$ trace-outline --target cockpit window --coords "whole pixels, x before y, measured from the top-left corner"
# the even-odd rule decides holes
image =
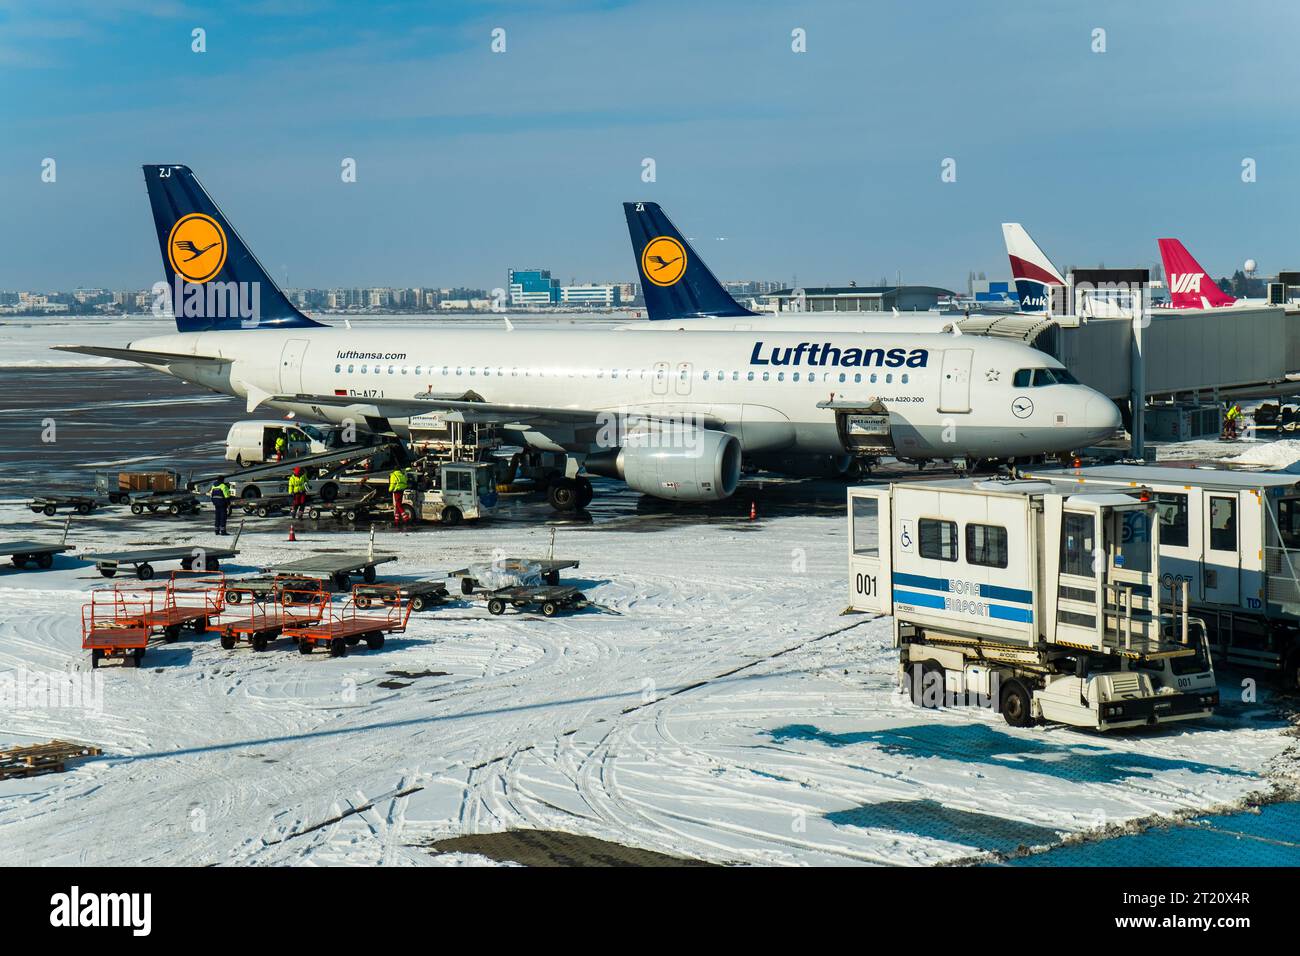
[[[1067,370],[1063,368],[1037,368],[1033,369],[1021,369],[1016,372],[1013,379],[1013,385],[1018,388],[1037,387],[1055,384],[1078,384],[1077,379]]]

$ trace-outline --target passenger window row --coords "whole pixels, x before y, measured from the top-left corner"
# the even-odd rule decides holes
[[[500,377],[530,377],[545,378],[578,377],[577,370],[570,369],[565,373],[558,369],[488,367],[455,367],[427,367],[428,375]],[[427,372],[424,366],[352,364],[344,365],[340,363],[335,365],[335,373],[406,375],[422,376]],[[594,376],[598,380],[607,377],[612,380],[643,380],[656,374],[649,369],[596,369]],[[821,373],[811,372],[791,372],[789,382],[829,382],[848,383],[848,373]],[[749,382],[787,382],[787,372],[761,372],[747,371],[743,380]],[[859,385],[863,382],[893,384],[895,380],[892,372],[883,374],[883,379],[876,373],[853,373],[852,382]],[[700,376],[703,381],[741,381],[741,371],[705,371]],[[901,373],[898,380],[900,384],[909,384],[909,373]],[[589,370],[582,370],[581,377],[586,378],[592,377]],[[658,375],[665,380],[668,376],[666,372]],[[673,377],[684,378],[679,374]]]

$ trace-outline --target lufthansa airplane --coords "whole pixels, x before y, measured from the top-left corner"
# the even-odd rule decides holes
[[[1121,422],[1118,410],[1107,397],[1074,381],[1059,362],[1018,342],[974,336],[892,333],[702,331],[682,334],[578,329],[338,328],[321,325],[294,309],[187,166],[148,165],[144,173],[178,332],[134,341],[123,347],[59,346],[67,350],[134,361],[218,392],[243,397],[250,411],[262,405],[320,421],[356,423],[378,433],[409,434],[410,417],[435,414],[454,421],[498,424],[531,449],[565,453],[567,473],[549,488],[552,505],[564,509],[582,507],[592,494],[586,473],[618,478],[643,494],[686,502],[728,498],[739,485],[742,453],[823,456],[844,454],[846,416],[859,409],[884,407],[893,454],[906,459],[1005,459],[1074,450],[1111,435]],[[697,296],[715,294],[713,277],[693,272],[685,245],[667,235],[654,245],[655,289]]]

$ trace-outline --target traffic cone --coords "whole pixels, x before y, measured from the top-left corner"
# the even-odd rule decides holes
[[[291,523],[289,527],[288,541],[292,542],[296,541],[296,536],[295,534],[294,525]]]
[[[750,520],[755,520],[757,515],[756,512],[756,502],[752,500],[751,505],[749,517]]]

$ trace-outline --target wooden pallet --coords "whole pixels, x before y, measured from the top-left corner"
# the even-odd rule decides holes
[[[101,755],[101,748],[52,739],[49,743],[4,749],[0,749],[0,779],[32,776],[49,773],[65,772],[67,760],[81,757]]]

